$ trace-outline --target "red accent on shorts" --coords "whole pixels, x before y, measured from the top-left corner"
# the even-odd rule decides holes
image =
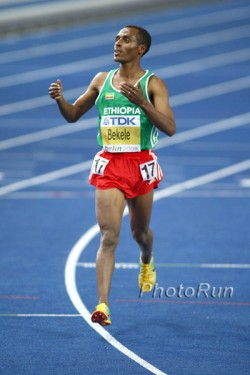
[[[157,158],[155,154],[152,150],[144,150],[140,152],[122,153],[112,153],[104,151],[100,151],[96,155],[109,160],[103,175],[95,174],[92,169],[88,181],[98,189],[104,190],[114,188],[116,188],[124,192],[125,198],[132,198],[149,193],[152,189],[156,189],[163,177],[162,171],[157,161]],[[152,160],[156,160],[157,175],[153,180],[147,181],[143,180],[140,169],[140,164],[143,164]]]

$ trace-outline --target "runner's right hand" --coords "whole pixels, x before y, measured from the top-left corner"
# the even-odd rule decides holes
[[[59,79],[55,82],[57,83],[51,83],[51,84],[49,88],[49,94],[52,99],[57,100],[61,99],[62,95],[62,89],[63,89],[61,81]]]

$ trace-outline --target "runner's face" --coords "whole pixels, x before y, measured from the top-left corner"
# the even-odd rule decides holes
[[[114,51],[114,60],[118,62],[128,62],[133,60],[140,55],[142,54],[138,52],[142,49],[141,48],[138,44],[137,40],[137,36],[138,30],[131,28],[124,28],[118,33],[115,40]]]

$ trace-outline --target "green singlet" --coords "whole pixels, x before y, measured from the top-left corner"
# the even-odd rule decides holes
[[[99,115],[99,128],[97,138],[98,143],[105,151],[112,152],[138,152],[151,149],[158,143],[158,130],[148,118],[140,107],[130,101],[113,86],[112,82],[114,74],[116,73],[118,69],[109,72],[102,88],[96,100],[96,104]],[[153,73],[146,71],[142,78],[139,81],[144,97],[150,102],[147,90],[149,80]]]

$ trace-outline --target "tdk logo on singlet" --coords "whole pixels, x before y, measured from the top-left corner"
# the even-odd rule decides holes
[[[101,126],[140,126],[140,116],[102,116],[101,122]]]
[[[108,125],[114,126],[119,125],[123,126],[126,125],[128,126],[131,125],[137,125],[135,121],[135,117],[131,117],[127,116],[127,117],[109,117],[104,118],[103,125],[109,126]]]

